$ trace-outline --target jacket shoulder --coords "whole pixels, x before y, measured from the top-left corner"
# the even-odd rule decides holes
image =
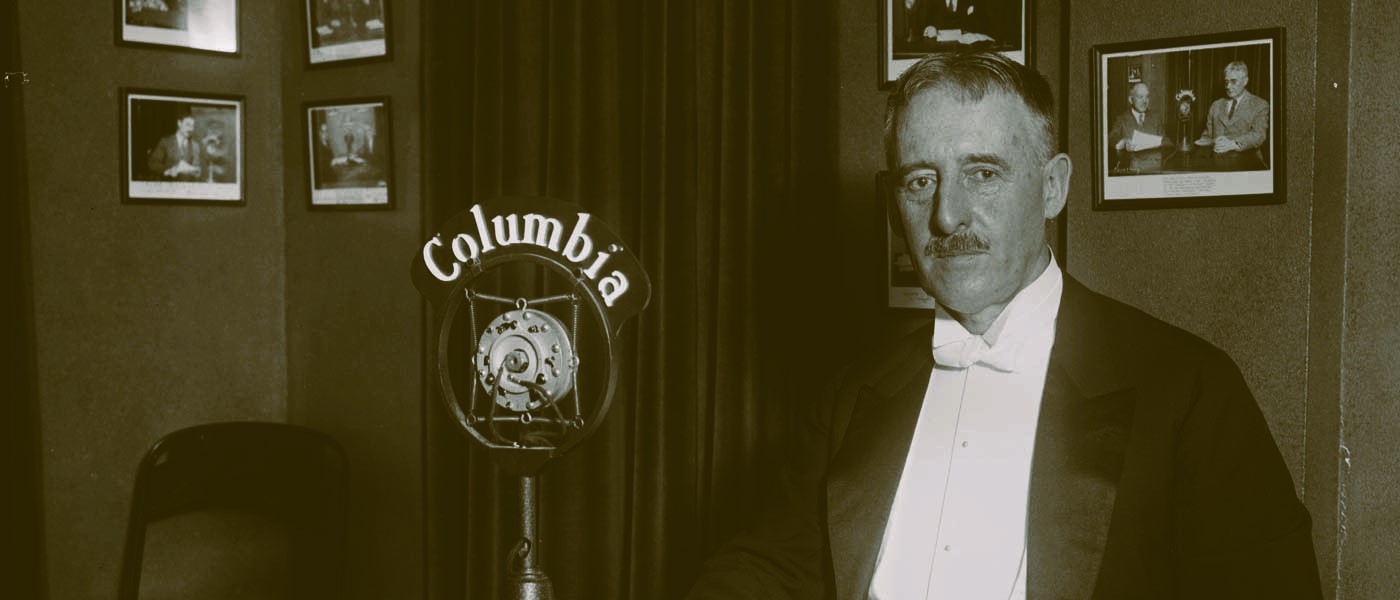
[[[1065,291],[1057,324],[1056,347],[1073,370],[1079,372],[1111,372],[1143,382],[1168,377],[1179,377],[1206,369],[1238,370],[1234,362],[1222,349],[1199,336],[1126,303],[1091,290],[1072,278],[1065,276]]]

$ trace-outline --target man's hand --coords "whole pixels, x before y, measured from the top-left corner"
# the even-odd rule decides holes
[[[923,36],[927,39],[934,39],[938,36],[938,31],[934,26],[929,26],[924,29]]]
[[[182,159],[175,165],[165,170],[164,174],[169,177],[178,177],[182,175],[197,175],[199,171],[198,168],[191,165]]]
[[[1237,142],[1225,136],[1219,136],[1214,141],[1214,151],[1217,153],[1222,153],[1241,150],[1241,148]]]

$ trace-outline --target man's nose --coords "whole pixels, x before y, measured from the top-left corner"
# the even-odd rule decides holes
[[[967,214],[967,207],[964,195],[955,184],[948,182],[940,182],[936,191],[934,199],[934,210],[931,224],[934,228],[934,233],[941,235],[950,235],[966,225]]]

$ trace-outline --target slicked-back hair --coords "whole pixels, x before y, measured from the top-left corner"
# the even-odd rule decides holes
[[[896,167],[896,133],[900,119],[912,100],[920,91],[946,85],[962,91],[965,100],[975,102],[994,92],[1005,93],[1022,99],[1041,129],[1038,136],[1039,155],[1048,160],[1053,154],[1055,133],[1053,93],[1049,84],[1039,72],[996,53],[986,52],[949,52],[932,54],[922,59],[904,72],[899,78],[889,96],[884,126],[884,138],[887,163],[892,170]]]
[[[1241,61],[1238,60],[1228,63],[1224,69],[1227,73],[1232,71],[1248,77],[1249,71],[1247,64]]]

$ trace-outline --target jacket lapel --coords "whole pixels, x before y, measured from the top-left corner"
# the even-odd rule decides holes
[[[1109,340],[1110,332],[1095,319],[1095,295],[1067,275],[1037,429],[1030,485],[1028,516],[1028,561],[1027,590],[1029,599],[1092,598],[1102,563],[1135,406],[1131,391],[1121,380],[1121,369],[1115,368],[1119,352]]]
[[[931,371],[930,325],[909,338],[924,341],[922,347],[911,344],[897,355],[899,363],[882,376],[880,382],[869,382],[858,390],[844,437],[830,464],[827,483],[827,521],[836,597],[842,600],[864,598],[872,576],[890,508],[900,479]]]

